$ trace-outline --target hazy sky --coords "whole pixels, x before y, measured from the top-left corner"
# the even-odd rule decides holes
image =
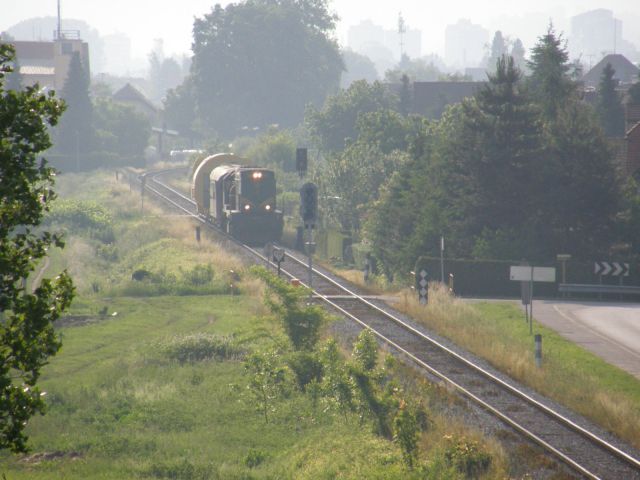
[[[347,27],[368,18],[375,23],[391,29],[396,28],[398,13],[402,12],[408,27],[423,30],[423,53],[442,53],[444,45],[444,28],[464,17],[493,31],[499,29],[511,37],[520,36],[527,47],[542,33],[551,18],[558,29],[570,33],[569,18],[573,15],[597,8],[613,9],[615,16],[624,20],[624,38],[640,44],[640,0],[537,0],[533,1],[495,0],[480,2],[476,0],[452,0],[435,3],[422,0],[397,0],[392,2],[376,0],[330,0],[331,7],[341,18],[336,34],[339,41],[345,44]],[[144,58],[151,49],[153,38],[163,38],[166,54],[183,53],[190,49],[193,18],[207,13],[216,2],[211,0],[61,0],[63,17],[85,20],[102,34],[119,32],[128,34],[132,40],[134,55]],[[18,22],[32,17],[56,15],[57,0],[0,0],[0,32]],[[218,2],[224,5],[230,2]]]

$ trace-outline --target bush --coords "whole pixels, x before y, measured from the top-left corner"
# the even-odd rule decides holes
[[[210,360],[221,361],[238,359],[242,357],[244,352],[237,344],[233,336],[222,336],[204,333],[199,333],[182,336],[175,336],[159,343],[158,348],[161,354],[172,360],[177,361],[182,364]]]
[[[320,307],[315,305],[309,306],[303,305],[303,299],[306,290],[292,286],[282,279],[272,274],[263,267],[252,267],[252,272],[265,281],[268,287],[265,302],[273,314],[282,320],[284,328],[295,350],[313,350],[319,338],[321,325],[325,320],[326,313]]]
[[[180,267],[180,271],[182,275],[183,282],[189,285],[195,286],[199,286],[204,285],[211,283],[214,277],[214,272],[211,264],[205,265],[198,265],[194,266],[191,270],[183,271]]]
[[[109,244],[115,242],[115,235],[113,229],[113,219],[110,213],[103,207],[95,202],[80,201],[74,200],[56,200],[51,210],[48,214],[43,223],[47,225],[54,224],[59,224],[65,226],[73,231],[87,234],[91,237],[105,244]]]
[[[251,449],[247,454],[244,460],[244,464],[249,468],[254,468],[258,466],[264,462],[267,458],[267,454],[261,450]]]
[[[315,354],[302,351],[291,354],[287,360],[287,364],[294,375],[296,384],[299,389],[304,392],[307,385],[314,381],[318,383],[322,381],[323,371],[323,367],[322,363]]]
[[[487,471],[492,461],[491,455],[485,452],[480,450],[478,442],[468,440],[464,437],[457,440],[450,439],[450,444],[445,453],[445,457],[449,465],[454,467],[468,478],[475,478]]]

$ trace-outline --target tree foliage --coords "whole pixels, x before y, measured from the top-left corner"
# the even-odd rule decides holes
[[[163,58],[158,52],[152,52],[149,56],[149,78],[152,88],[152,95],[154,99],[159,100],[163,98],[168,90],[177,87],[181,82],[183,78],[182,68],[174,58]]]
[[[266,282],[268,289],[265,301],[270,310],[282,321],[284,329],[295,350],[312,350],[318,341],[320,328],[325,319],[324,311],[318,306],[304,306],[302,300],[305,295],[305,290],[294,287],[282,279],[271,274],[263,268],[256,267],[253,271]]]
[[[600,123],[606,135],[612,137],[622,137],[625,133],[625,114],[620,95],[616,90],[617,82],[614,78],[615,71],[609,62],[603,70],[597,92],[598,96],[596,109],[599,116]]]
[[[531,51],[531,59],[527,63],[531,73],[528,79],[528,83],[535,100],[541,107],[545,118],[554,118],[558,108],[566,102],[576,91],[576,86],[571,77],[571,66],[568,61],[569,56],[562,35],[556,35],[553,25],[549,25],[547,33],[539,38],[536,44]]]
[[[374,62],[367,56],[348,49],[341,52],[345,67],[345,70],[342,74],[340,84],[341,88],[347,88],[355,81],[360,80],[364,80],[368,82],[375,82],[378,78],[378,74]]]
[[[634,104],[640,104],[640,73],[639,73],[637,81],[629,88],[628,93],[629,99],[629,103]]]
[[[89,92],[90,81],[87,71],[83,65],[78,52],[74,52],[71,58],[67,77],[62,92],[62,96],[68,108],[59,125],[56,136],[56,149],[67,155],[86,154],[93,146],[93,107]]]
[[[329,96],[320,110],[313,107],[309,108],[305,115],[305,122],[324,150],[330,152],[336,152],[342,150],[348,144],[349,140],[355,140],[358,132],[356,126],[359,115],[386,109],[397,110],[398,99],[381,83],[376,81],[370,84],[363,80],[351,83],[349,88]]]
[[[343,65],[337,44],[329,37],[334,28],[335,18],[329,13],[327,0],[254,0],[229,4],[226,8],[217,4],[209,14],[195,20],[194,31],[192,74],[199,115],[217,131],[228,136],[234,136],[242,126],[254,127],[275,124],[294,127],[302,118],[306,104],[320,105],[330,91],[338,86]]]
[[[507,41],[500,30],[495,32],[492,43],[489,49],[489,53],[486,64],[488,69],[491,70],[495,69],[498,61],[500,59],[504,56],[508,55],[508,46]]]
[[[38,155],[51,146],[48,131],[49,126],[55,125],[63,111],[63,105],[51,95],[45,96],[38,93],[38,87],[28,87],[21,91],[5,90],[4,85],[14,50],[7,45],[0,44],[0,177],[0,293],[0,449],[9,449],[16,452],[25,451],[27,438],[23,430],[32,415],[44,412],[45,406],[43,396],[37,385],[41,369],[60,347],[60,340],[53,328],[53,323],[70,304],[73,294],[72,281],[65,272],[53,280],[45,279],[34,291],[30,291],[23,282],[35,269],[50,246],[64,246],[60,236],[36,229],[55,197],[52,189],[54,173]]]
[[[193,81],[192,77],[187,77],[181,85],[167,91],[163,101],[164,111],[164,117],[169,128],[177,130],[182,135],[190,138],[194,138],[198,136],[198,125],[196,113],[196,102]]]
[[[512,58],[501,57],[487,85],[460,105],[450,107],[439,122],[429,125],[409,143],[410,156],[383,187],[366,225],[366,231],[374,252],[387,276],[410,269],[418,255],[438,255],[439,236],[444,235],[448,240],[448,253],[456,257],[547,260],[562,251],[584,260],[607,254],[616,241],[616,218],[623,208],[620,181],[612,161],[613,156],[590,108],[570,94],[557,106],[553,118],[546,117],[544,109],[528,91]]]
[[[115,153],[123,157],[139,157],[143,156],[151,134],[151,125],[147,117],[130,106],[119,104],[105,98],[97,100],[94,109],[94,123],[96,139],[96,149]]]

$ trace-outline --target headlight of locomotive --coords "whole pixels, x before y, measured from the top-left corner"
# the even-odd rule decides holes
[[[245,204],[244,207],[244,211],[246,212],[250,211],[251,207],[249,204]]]
[[[254,180],[258,180],[262,178],[262,172],[258,171],[254,172],[253,171],[252,177]]]
[[[271,211],[271,205],[267,204],[265,207],[266,212],[267,211]]]

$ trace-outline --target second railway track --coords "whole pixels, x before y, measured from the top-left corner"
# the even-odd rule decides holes
[[[560,460],[581,476],[592,479],[621,479],[640,480],[640,460],[630,448],[614,445],[590,428],[587,421],[576,422],[556,410],[550,402],[525,392],[524,388],[480,366],[469,356],[460,354],[433,338],[420,328],[406,321],[400,313],[373,303],[354,287],[315,267],[312,281],[315,298],[331,309],[369,329],[382,341],[434,376],[445,382],[471,401],[480,406]],[[157,195],[174,208],[193,216],[203,223],[215,228],[203,218],[196,215],[194,204],[189,198],[160,180],[169,170],[145,174],[144,185],[147,191]],[[297,278],[303,283],[307,282],[306,256],[287,250],[287,260],[282,270],[287,276]],[[262,261],[266,260],[260,251],[239,243],[239,247]]]

